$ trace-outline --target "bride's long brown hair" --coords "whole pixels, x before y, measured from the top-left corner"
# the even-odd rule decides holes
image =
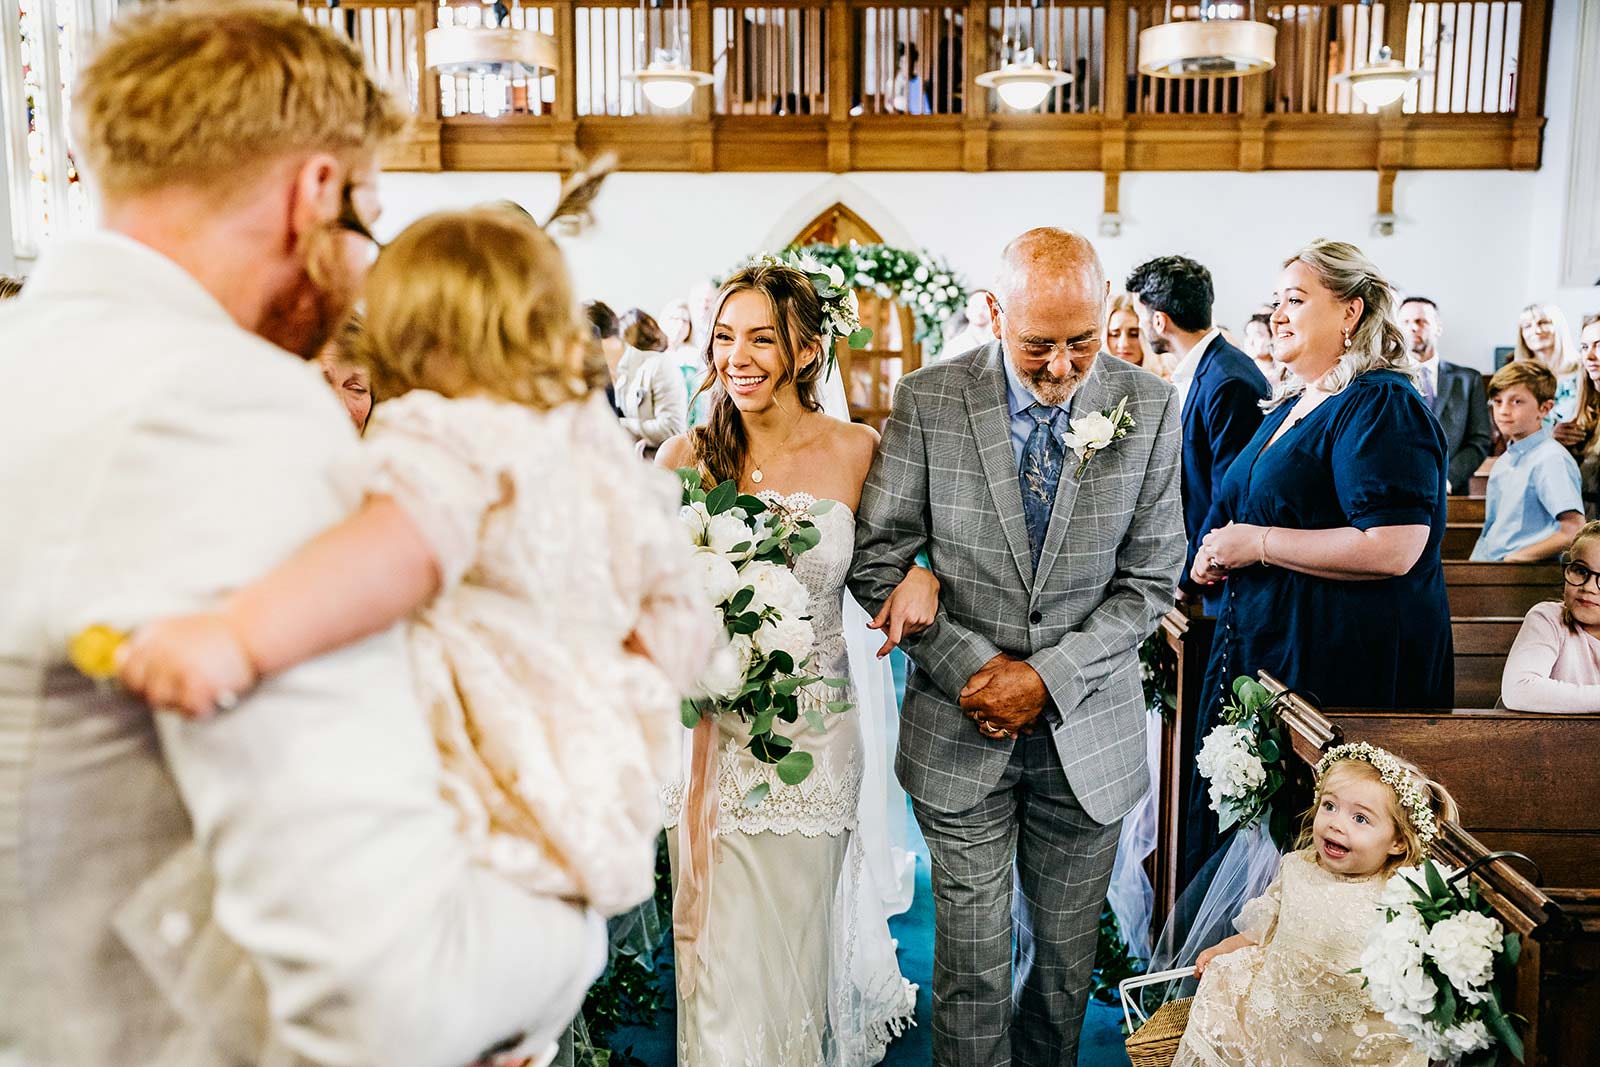
[[[749,445],[740,412],[718,377],[713,350],[716,334],[715,323],[729,297],[742,291],[760,292],[771,307],[782,370],[774,391],[792,382],[805,411],[821,410],[818,387],[826,362],[825,350],[804,367],[797,367],[800,355],[810,349],[822,349],[829,338],[823,331],[823,305],[810,281],[797,269],[779,265],[755,265],[739,270],[724,283],[712,303],[713,313],[705,350],[707,376],[695,395],[711,394],[711,410],[706,424],[689,431],[694,457],[707,488],[742,476]]]

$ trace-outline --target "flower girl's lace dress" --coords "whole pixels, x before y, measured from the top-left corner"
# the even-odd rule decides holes
[[[1248,902],[1234,922],[1238,930],[1255,938],[1259,943],[1216,957],[1207,968],[1192,1006],[1187,1028],[1173,1067],[1341,1067],[1345,1065],[1382,1065],[1386,1067],[1426,1067],[1426,1060],[1374,1009],[1358,974],[1353,974],[1369,931],[1381,918],[1379,903],[1386,877],[1381,873],[1363,878],[1345,878],[1319,866],[1311,849],[1285,855],[1278,877],[1263,895]]]

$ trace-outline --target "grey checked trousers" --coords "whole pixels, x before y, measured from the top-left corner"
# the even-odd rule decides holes
[[[1114,862],[1121,821],[1102,826],[1084,813],[1069,785],[1047,730],[1017,740],[1002,779],[974,808],[942,814],[915,803],[913,810],[930,848],[936,923],[933,983],[933,1061],[939,1067],[1074,1067],[1096,944],[1099,916]]]

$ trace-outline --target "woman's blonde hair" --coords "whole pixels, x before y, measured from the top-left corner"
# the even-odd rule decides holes
[[[540,229],[502,210],[492,208],[434,214],[409,226],[382,252],[365,285],[368,344],[363,347],[375,393],[389,399],[421,387],[450,395],[479,394],[544,409],[587,395],[582,341],[571,284],[559,248]]]
[[[825,329],[823,305],[806,274],[789,266],[760,264],[740,269],[725,282],[711,304],[710,328],[705,347],[706,377],[694,397],[710,393],[711,407],[707,423],[691,430],[689,438],[695,460],[708,487],[742,477],[748,446],[739,410],[718,379],[714,356],[715,324],[729,298],[740,292],[760,292],[771,308],[782,370],[774,390],[793,382],[803,410],[821,411],[818,387],[826,362],[831,334]],[[800,356],[816,348],[818,356],[800,367]]]
[[[1556,305],[1535,302],[1525,306],[1519,314],[1514,360],[1518,361],[1541,359],[1557,376],[1566,376],[1579,369],[1580,365],[1574,335],[1562,310]],[[1523,337],[1523,327],[1541,316],[1550,319],[1555,336],[1554,351],[1551,357],[1547,359],[1538,356],[1529,349]]]
[[[9,275],[0,274],[0,300],[8,300],[20,295],[23,289],[23,280]]]
[[[1347,242],[1318,239],[1283,262],[1285,268],[1298,261],[1310,268],[1320,281],[1339,301],[1362,300],[1362,314],[1349,335],[1349,343],[1333,368],[1322,377],[1318,388],[1327,393],[1339,393],[1361,374],[1377,370],[1393,370],[1406,376],[1416,386],[1420,369],[1409,353],[1397,318],[1398,302],[1396,291],[1358,247]],[[1286,390],[1263,405],[1270,408],[1297,394],[1299,390]]]
[[[147,4],[116,21],[78,76],[72,107],[74,146],[101,193],[114,197],[136,195],[175,185],[225,192],[239,187],[242,179],[294,152],[372,153],[400,132],[406,119],[399,105],[367,74],[361,54],[348,40],[310,23],[296,7],[285,3],[183,0],[168,4]]]
[[[1389,856],[1383,869],[1387,872],[1399,867],[1419,865],[1428,855],[1429,848],[1394,788],[1384,781],[1379,768],[1366,760],[1350,758],[1333,763],[1317,784],[1313,803],[1304,815],[1296,849],[1305,849],[1313,844],[1313,824],[1324,794],[1336,777],[1354,777],[1384,785],[1387,813],[1395,825],[1397,836],[1404,845],[1403,853]],[[1390,752],[1395,762],[1403,770],[1418,794],[1425,798],[1437,822],[1459,821],[1459,810],[1454,798],[1442,784],[1428,777],[1417,765]]]
[[[1116,292],[1107,300],[1102,321],[1102,344],[1104,345],[1109,334],[1109,329],[1113,316],[1119,312],[1126,312],[1138,318],[1132,295],[1126,292]]]
[[[1579,531],[1560,559],[1563,566],[1576,560],[1578,548],[1587,542],[1600,539],[1600,520],[1593,520],[1586,523]],[[1579,632],[1580,624],[1572,614],[1567,602],[1566,592],[1567,588],[1564,577],[1561,601],[1561,617],[1563,624],[1573,633]]]

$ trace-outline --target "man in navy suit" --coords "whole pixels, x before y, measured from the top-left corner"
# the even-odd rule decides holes
[[[1490,451],[1492,440],[1489,408],[1483,376],[1476,370],[1443,361],[1438,355],[1438,338],[1443,332],[1437,305],[1429,297],[1412,295],[1403,300],[1399,314],[1409,350],[1421,368],[1420,391],[1438,420],[1444,433],[1447,447],[1447,477],[1449,492],[1457,495],[1469,493],[1471,478]]]
[[[1221,605],[1222,587],[1202,591],[1188,578],[1197,549],[1210,528],[1207,516],[1231,463],[1250,441],[1264,418],[1260,403],[1271,395],[1267,382],[1251,357],[1227,341],[1212,323],[1214,292],[1211,274],[1203,265],[1182,256],[1162,256],[1138,266],[1127,279],[1126,288],[1133,297],[1146,345],[1175,368],[1171,377],[1181,404],[1182,438],[1182,499],[1189,554],[1180,586],[1191,596],[1203,595],[1207,614],[1215,614]]]

